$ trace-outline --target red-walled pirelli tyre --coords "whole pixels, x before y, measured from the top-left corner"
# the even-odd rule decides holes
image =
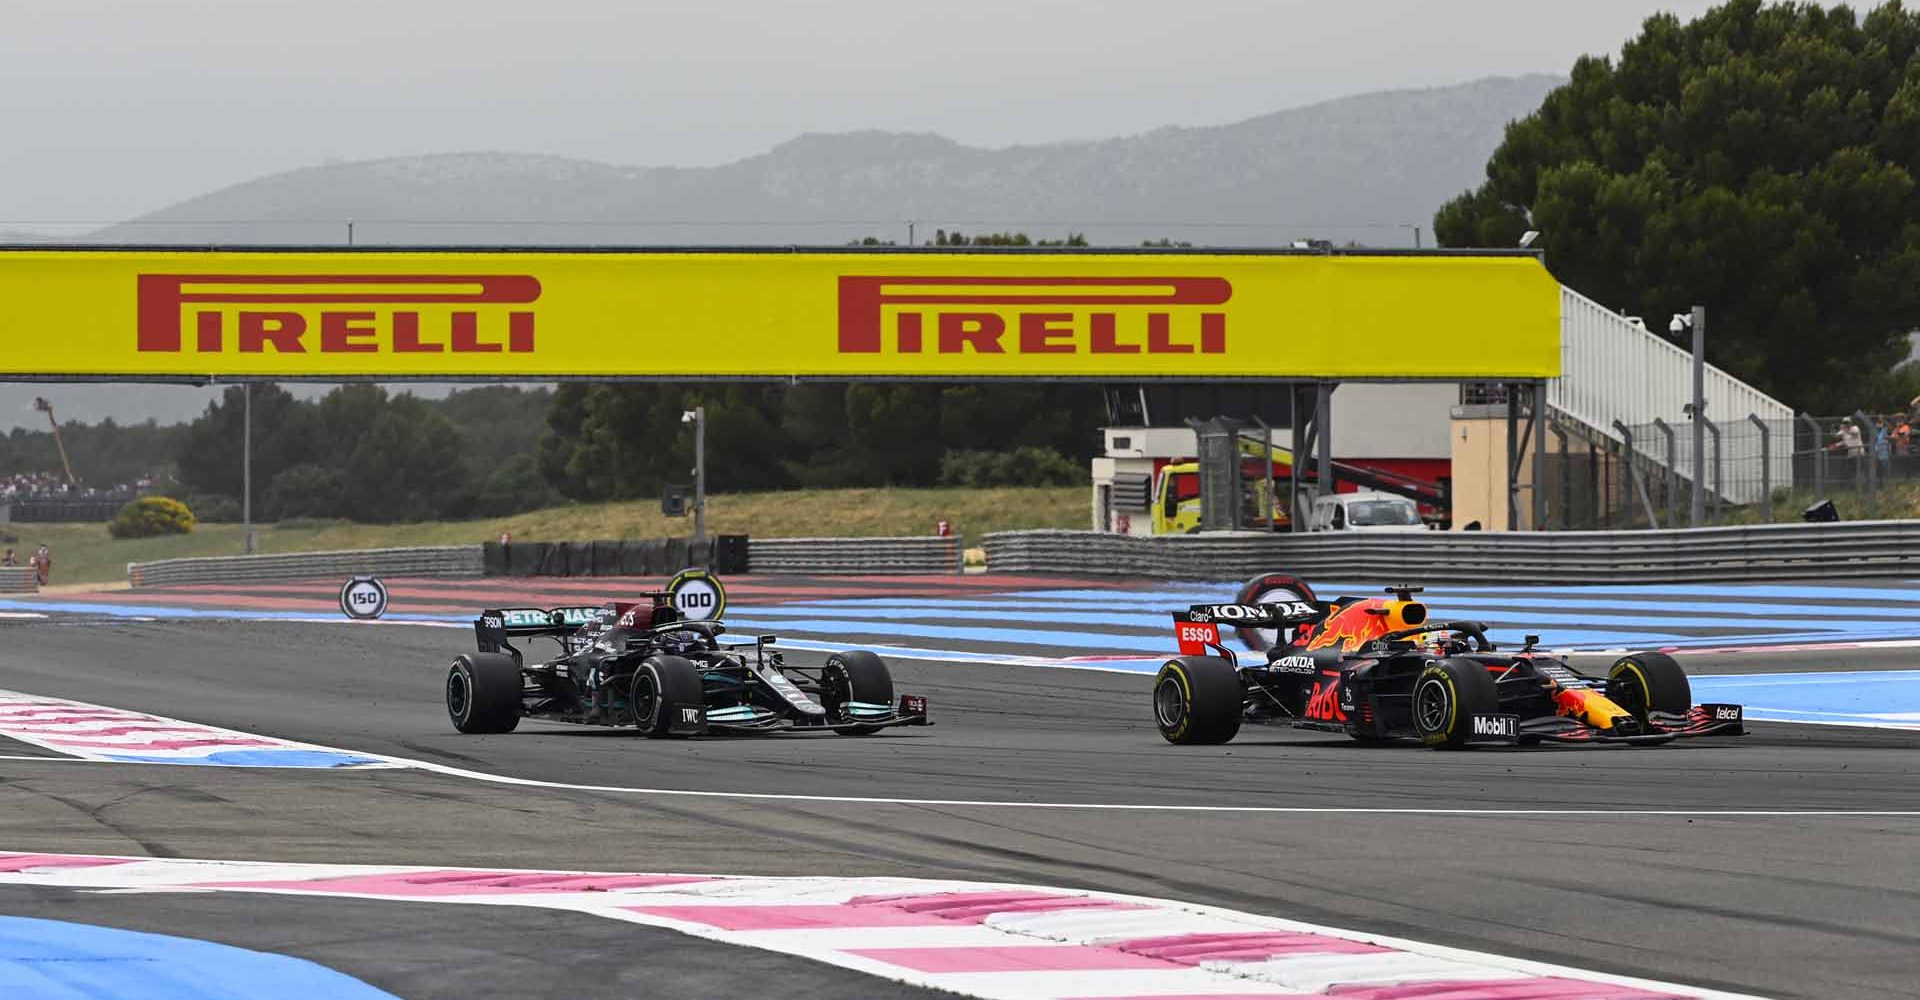
[[[1692,707],[1690,683],[1682,668],[1669,656],[1658,652],[1644,651],[1632,653],[1617,660],[1610,669],[1605,693],[1607,698],[1632,714],[1644,727],[1651,711],[1685,715]]]
[[[1293,575],[1275,572],[1254,577],[1241,588],[1236,597],[1236,603],[1245,604],[1271,603],[1286,601],[1313,601],[1317,599],[1309,585]],[[1265,651],[1280,643],[1280,631],[1272,629],[1238,628],[1237,633],[1241,641],[1252,651]]]
[[[450,719],[459,732],[471,734],[507,733],[515,729],[521,716],[522,677],[518,663],[512,656],[494,653],[475,653],[456,656],[446,677],[445,698]]]
[[[1224,659],[1213,657],[1177,657],[1166,662],[1157,675],[1154,690],[1155,719],[1160,733],[1168,742],[1185,745],[1226,743],[1236,735],[1243,716],[1245,697],[1238,670]]]
[[[1448,658],[1428,663],[1417,676],[1412,693],[1411,706],[1413,728],[1424,743],[1437,748],[1460,747],[1472,734],[1472,715],[1498,712],[1498,696],[1495,682],[1485,666],[1475,661],[1462,658]]]

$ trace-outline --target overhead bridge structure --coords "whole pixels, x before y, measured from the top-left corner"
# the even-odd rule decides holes
[[[1,376],[14,379],[187,381],[496,380],[1077,380],[1112,384],[1238,382],[1290,384],[1296,396],[1292,449],[1330,484],[1329,397],[1342,382],[1497,382],[1537,400],[1562,366],[1560,289],[1536,254],[1522,251],[969,249],[251,248],[242,250],[88,246],[0,248],[0,341],[7,345]],[[1541,422],[1541,407],[1508,417]]]

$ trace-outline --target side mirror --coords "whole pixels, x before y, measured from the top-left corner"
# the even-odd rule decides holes
[[[762,635],[758,637],[758,643],[763,646],[774,645],[777,641],[777,635]]]

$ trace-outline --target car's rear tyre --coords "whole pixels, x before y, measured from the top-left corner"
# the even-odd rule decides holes
[[[850,708],[855,704],[869,708],[883,708],[891,713],[894,703],[894,688],[889,668],[879,656],[868,651],[856,650],[834,654],[826,660],[821,672],[822,701],[835,731],[843,735],[867,736],[877,732],[883,727],[856,724],[857,716]]]
[[[521,716],[522,677],[518,662],[512,656],[496,653],[476,653],[457,656],[449,669],[446,681],[445,698],[450,720],[459,732],[470,734],[506,733],[515,729]]]
[[[664,738],[674,735],[671,731],[677,709],[683,705],[703,705],[704,699],[700,669],[689,660],[677,656],[661,655],[646,658],[635,672],[628,693],[629,706],[633,713],[637,730],[647,738]]]
[[[1427,746],[1448,748],[1463,746],[1472,733],[1472,715],[1498,712],[1497,687],[1487,668],[1477,661],[1461,658],[1447,658],[1428,663],[1417,676],[1411,696],[1411,721],[1416,734]]]
[[[1230,741],[1237,733],[1244,715],[1245,694],[1238,670],[1226,660],[1215,657],[1179,657],[1166,662],[1157,675],[1154,690],[1155,720],[1160,733],[1168,742],[1183,745],[1221,744]]]
[[[1295,576],[1284,573],[1268,573],[1250,579],[1236,595],[1236,604],[1251,604],[1300,601],[1311,602],[1317,600],[1310,586]],[[1280,629],[1237,628],[1237,633],[1243,644],[1256,652],[1268,650],[1280,642]]]
[[[1692,707],[1690,683],[1683,669],[1669,655],[1644,650],[1617,659],[1609,670],[1606,697],[1629,712],[1643,727],[1648,723],[1650,711],[1685,715]]]

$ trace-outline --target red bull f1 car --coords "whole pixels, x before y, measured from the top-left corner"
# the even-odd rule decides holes
[[[831,654],[817,669],[786,664],[772,634],[734,643],[721,639],[727,629],[720,621],[686,620],[662,591],[635,603],[611,602],[599,607],[486,610],[474,622],[478,652],[456,656],[446,676],[445,703],[453,726],[462,733],[506,733],[526,717],[581,724],[633,728],[646,737],[694,736],[712,733],[749,734],[799,730],[866,736],[887,727],[930,724],[924,697],[901,695],[896,704],[891,673],[879,656],[865,650]],[[535,660],[514,643],[551,642],[552,657]]]
[[[1417,740],[1432,747],[1543,742],[1646,745],[1687,737],[1743,734],[1743,708],[1732,704],[1692,704],[1689,680],[1675,661],[1659,652],[1637,652],[1616,659],[1603,678],[1577,672],[1563,659],[1534,648],[1538,637],[1528,636],[1522,648],[1504,653],[1488,640],[1483,622],[1432,619],[1413,586],[1387,588],[1388,597],[1317,600],[1307,584],[1283,573],[1250,581],[1236,604],[1199,605],[1172,614],[1181,655],[1166,662],[1155,677],[1154,704],[1157,726],[1165,739],[1175,744],[1216,744],[1230,741],[1245,722],[1281,723],[1297,728],[1344,733],[1359,741]],[[1255,653],[1245,659],[1222,643],[1222,629],[1236,632]]]

